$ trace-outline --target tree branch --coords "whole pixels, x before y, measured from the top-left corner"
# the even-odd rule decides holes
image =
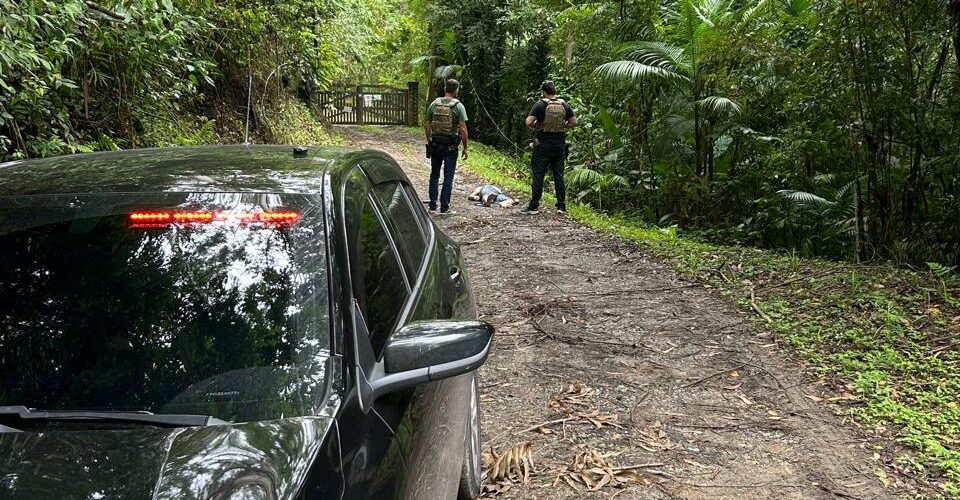
[[[91,0],[84,0],[85,5],[90,9],[105,15],[113,19],[117,20],[122,21],[126,20],[126,16],[122,14],[112,11],[97,4]]]

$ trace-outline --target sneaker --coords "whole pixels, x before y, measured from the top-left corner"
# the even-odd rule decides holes
[[[557,213],[560,215],[566,215],[567,213],[567,211],[565,207],[558,207],[557,209]]]
[[[442,215],[452,214],[453,213],[448,206],[445,208],[441,208],[439,213]]]
[[[428,213],[433,214],[434,214],[437,212],[437,208],[435,207],[432,207],[428,208]]]
[[[529,206],[521,210],[521,213],[529,215],[534,215],[539,214],[539,210],[536,208],[530,208]]]

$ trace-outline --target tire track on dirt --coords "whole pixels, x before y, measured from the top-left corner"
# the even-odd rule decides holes
[[[745,314],[728,305],[717,292],[680,279],[676,273],[631,243],[597,233],[551,211],[527,217],[515,209],[481,208],[466,200],[467,193],[481,181],[459,168],[453,192],[452,214],[436,218],[439,225],[462,244],[482,318],[498,327],[495,349],[481,372],[484,448],[502,450],[509,445],[530,441],[534,468],[527,483],[513,485],[502,497],[562,499],[585,498],[723,498],[746,499],[789,498],[892,498],[899,481],[885,488],[875,474],[884,465],[875,462],[863,436],[840,423],[830,407],[804,396],[822,396],[825,388],[800,376],[801,370],[772,335],[756,328]],[[405,130],[388,129],[374,134],[346,128],[343,133],[353,145],[384,150],[400,161],[419,193],[426,194],[428,168],[419,138]],[[576,479],[557,480],[570,462],[598,451],[612,467],[627,467],[628,488],[621,490],[609,485],[591,492]]]

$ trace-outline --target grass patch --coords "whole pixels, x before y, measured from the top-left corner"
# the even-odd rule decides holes
[[[673,228],[653,227],[615,215],[600,213],[587,206],[569,203],[569,215],[589,227],[633,241],[672,264],[682,275],[717,288],[739,306],[753,313],[753,303],[772,319],[769,327],[805,361],[810,374],[823,380],[825,393],[813,397],[830,398],[867,433],[895,440],[878,440],[877,451],[888,465],[934,487],[944,496],[960,496],[960,310],[957,306],[958,280],[942,273],[913,271],[885,265],[867,266],[818,260],[802,260],[795,256],[757,249],[709,244],[684,238]],[[524,162],[474,141],[464,168],[511,192],[530,195],[529,166]],[[545,193],[546,204],[556,200]]]

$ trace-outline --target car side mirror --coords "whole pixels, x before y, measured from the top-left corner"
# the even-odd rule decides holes
[[[429,367],[432,381],[468,372],[480,366],[488,354],[494,330],[491,325],[478,321],[441,321],[418,322],[405,326],[387,342],[384,351],[385,372],[389,374],[407,372]]]
[[[381,396],[430,382],[465,374],[478,368],[484,363],[491,349],[494,328],[485,322],[475,321],[456,321],[439,320],[417,322],[407,325],[394,334],[384,347],[382,366],[364,373],[369,386],[367,397],[361,397],[369,404]]]

